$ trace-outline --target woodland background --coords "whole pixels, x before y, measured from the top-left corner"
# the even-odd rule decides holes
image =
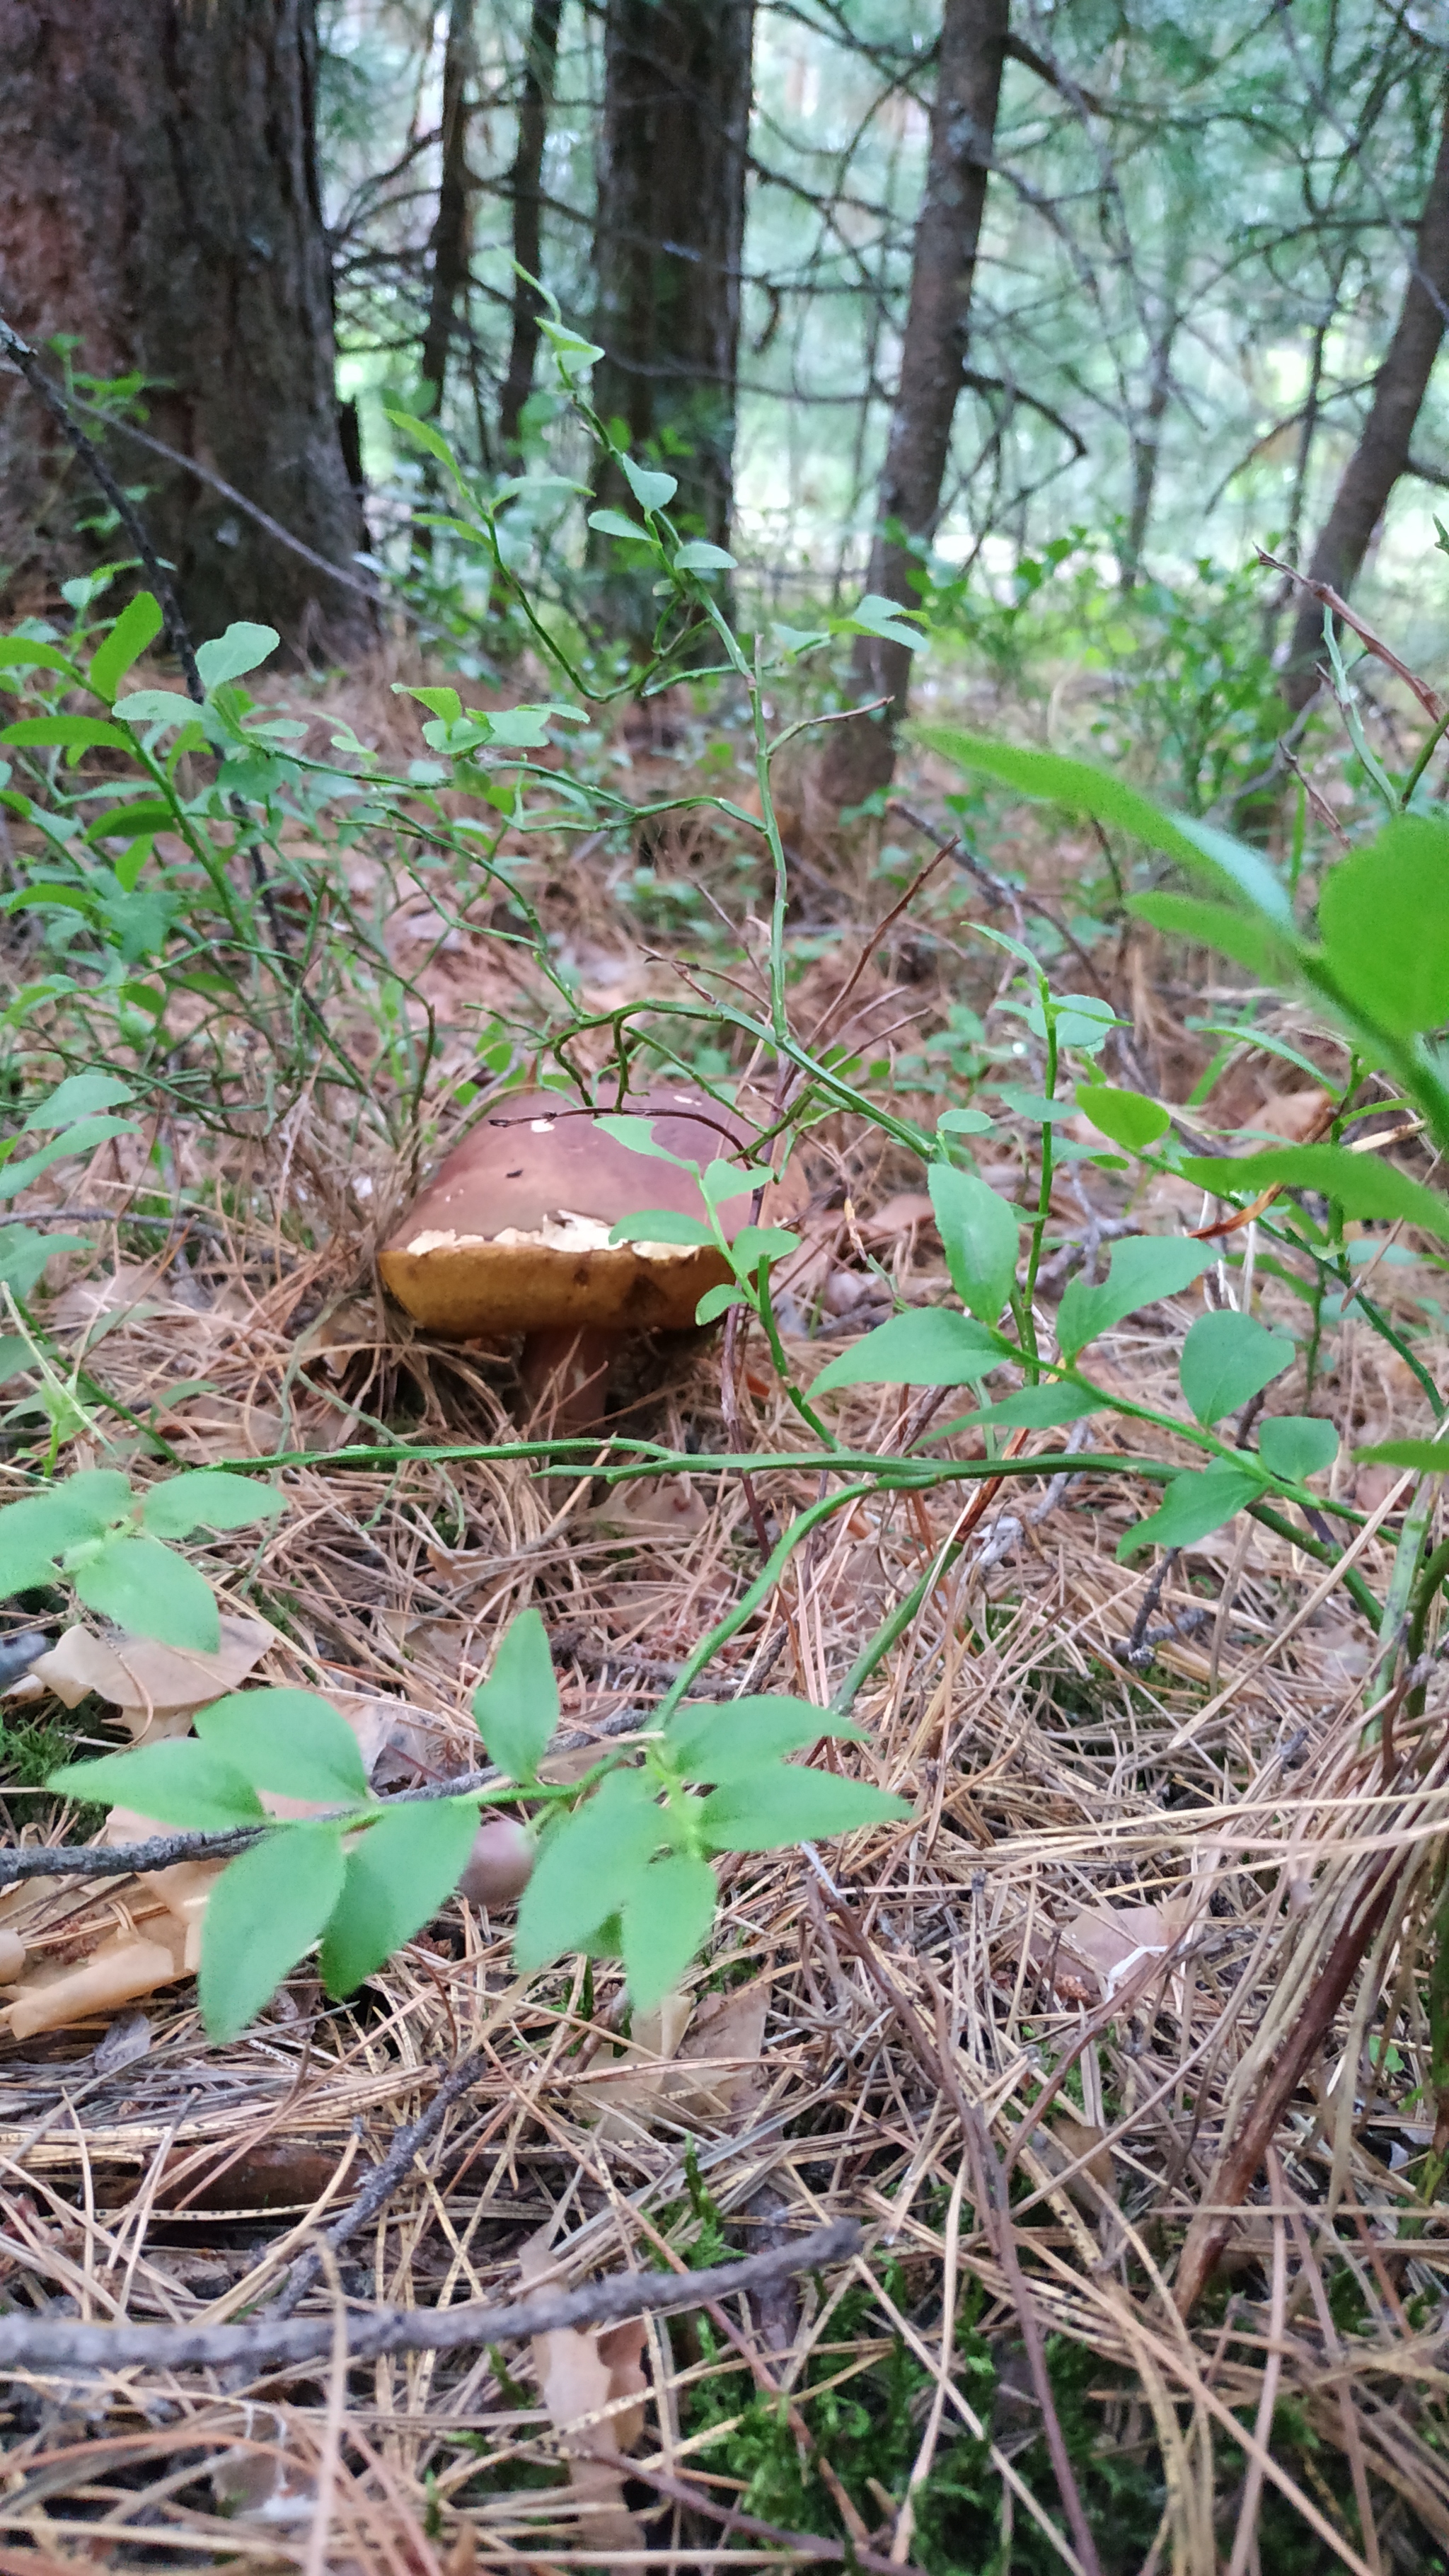
[[[1449,4],[1432,0],[161,0],[0,0],[0,1365],[0,2356],[0,2576],[167,2564],[460,2576],[479,2566],[861,2566],[952,2576],[1263,2576],[1449,2569],[1449,1819],[1440,1390],[1449,1380],[1443,681],[1449,637]],[[138,1874],[58,1765],[192,1725],[194,1666],[87,1616],[83,1576],[13,1582],[11,1511],[115,1469],[229,1620],[213,1682],[325,1693],[387,1799],[445,1801],[479,1759],[474,1693],[510,1634],[534,1638],[544,1796],[588,1804],[689,1688],[857,1717],[805,1784],[885,1789],[894,1822],[719,1852],[717,1916],[661,2004],[636,2016],[610,1944],[519,1973],[511,1895],[450,1893],[345,1994],[322,1990],[305,1926],[245,2011],[202,2021],[193,1973],[216,1856]],[[659,1073],[711,1087],[791,1169],[800,1209],[718,1331],[656,1336],[616,1366],[607,1428],[569,1452],[529,1410],[512,1342],[431,1339],[381,1292],[376,1258],[426,1168],[504,1087]],[[827,2260],[678,2315],[423,2351],[435,2310],[790,2250],[839,2220]],[[36,2364],[37,2336],[275,2328],[295,2310],[312,2359],[239,2379],[235,2347]],[[989,1369],[873,1377],[866,1344],[895,1328],[989,1342]],[[198,1537],[183,1482],[197,1468],[244,1478],[257,1512]],[[342,2305],[403,2316],[392,2352],[335,2341]],[[947,1390],[1022,1375],[986,1423]],[[1167,882],[1229,852],[1214,908]]]

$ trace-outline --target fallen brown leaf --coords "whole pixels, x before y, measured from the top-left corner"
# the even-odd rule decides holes
[[[533,2338],[532,2350],[540,2395],[561,2442],[575,2496],[591,2508],[580,2527],[584,2546],[606,2552],[643,2550],[646,2541],[640,2524],[624,2504],[621,2474],[606,2461],[588,2457],[589,2451],[627,2452],[636,2446],[644,2429],[644,2401],[649,2387],[641,2365],[648,2332],[643,2318],[636,2318],[596,2333],[564,2328]],[[519,2273],[526,2286],[550,2269],[551,2221],[519,2253]]]

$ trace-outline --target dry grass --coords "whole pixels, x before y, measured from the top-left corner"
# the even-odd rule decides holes
[[[221,2320],[263,2303],[465,2051],[486,2068],[367,2234],[348,2243],[308,2302],[448,2303],[517,2289],[521,2249],[546,2226],[558,2279],[758,2245],[844,2212],[868,2223],[868,2250],[847,2271],[702,2324],[650,2322],[641,2351],[648,2401],[626,2478],[566,2479],[567,2458],[612,2449],[625,2399],[562,2436],[527,2354],[414,2355],[241,2391],[198,2373],[16,2382],[9,2395],[0,2566],[426,2569],[811,2563],[1078,2566],[1044,2458],[1020,2312],[1089,2357],[1095,2464],[1078,2455],[1103,2568],[1246,2576],[1291,2534],[1294,2567],[1424,2567],[1449,2546],[1441,2342],[1446,2258],[1424,1989],[1449,1778],[1437,1667],[1422,1715],[1382,1726],[1392,1676],[1343,1592],[1288,1543],[1247,1522],[1190,1551],[1160,1593],[1145,1674],[1126,1655],[1148,1580],[1112,1555],[1136,1505],[1100,1474],[1006,1486],[858,1701],[861,1771],[913,1800],[912,1820],[825,1852],[729,1862],[717,1935],[680,2012],[623,2048],[617,1971],[514,1977],[507,1924],[456,1904],[345,2008],[301,1972],[240,2043],[207,2046],[186,1985],[147,2006],[147,2051],[109,2073],[96,2024],[0,2057],[1,2291],[15,2304],[88,2319]],[[402,1166],[309,1101],[273,1134],[186,1136],[183,1179],[206,1224],[147,1258],[123,1213],[146,1173],[122,1139],[48,1203],[114,1209],[92,1256],[52,1280],[55,1335],[188,1461],[298,1450],[284,1523],[212,1551],[223,1599],[271,1617],[281,1640],[258,1675],[390,1704],[392,1779],[442,1776],[475,1758],[468,1697],[504,1620],[533,1601],[555,1635],[567,1727],[644,1724],[670,1672],[759,1566],[741,1490],[707,1465],[726,1444],[716,1347],[675,1347],[640,1374],[624,1425],[700,1453],[687,1489],[604,1504],[592,1482],[479,1460],[341,1469],[327,1454],[387,1422],[422,1444],[510,1437],[511,1359],[420,1345],[374,1290],[369,1225],[396,1200]],[[820,1530],[708,1677],[719,1697],[769,1682],[823,1703],[956,1525],[970,1486],[861,1504]],[[537,979],[480,928],[441,932],[377,850],[355,864],[418,991],[448,1015],[443,1082],[471,1061],[470,1015],[537,1008]],[[862,1035],[897,1053],[991,990],[960,930],[972,889],[957,881],[873,959],[851,1002]],[[568,874],[533,856],[536,899],[601,995],[680,992],[663,932],[643,938],[604,857]],[[921,1178],[907,1156],[836,1118],[807,1147],[819,1279],[850,1276],[868,1312],[870,1216]],[[1317,1400],[1350,1439],[1422,1426],[1414,1384],[1363,1324],[1346,1326]],[[1146,948],[1106,962],[1155,1078],[1182,1097],[1200,1060],[1161,962]],[[46,1956],[74,1956],[129,1907],[132,1882],[44,1883],[0,1910]],[[1116,1335],[1098,1373],[1170,1402],[1186,1300]],[[935,1295],[945,1277],[934,1235],[898,1209],[872,1253],[909,1300]],[[864,836],[805,907],[863,934],[881,908]],[[779,1455],[806,1441],[753,1345],[741,1388],[749,1440]],[[852,1446],[893,1446],[905,1408],[896,1394],[855,1390],[839,1417]],[[1359,1500],[1383,1514],[1356,1562],[1383,1597],[1403,1495],[1364,1483]],[[806,1030],[840,991],[849,937],[808,966],[793,1005]],[[1225,2239],[1209,2289],[1184,2317],[1172,2285],[1220,2215]],[[728,846],[682,841],[654,859],[731,884]],[[1274,1067],[1260,1056],[1233,1075],[1232,1117],[1272,1104]],[[758,1478],[774,1522],[817,1495],[813,1471]],[[983,2134],[1014,2192],[1004,2237],[982,2183]],[[855,2473],[889,2418],[895,2482]],[[1406,1317],[1425,1278],[1394,1268],[1380,1286]],[[997,2522],[952,2498],[968,2457]],[[1245,2176],[1240,2143],[1265,2102],[1273,2115]],[[1368,1963],[1333,1983],[1353,1923]],[[12,1830],[50,1805],[10,1790]],[[1114,1183],[1090,1171],[1090,1204],[1110,1215]],[[1087,1221],[1069,1176],[1062,1227]]]

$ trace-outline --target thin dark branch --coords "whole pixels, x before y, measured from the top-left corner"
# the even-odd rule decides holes
[[[445,2309],[383,2308],[347,2316],[347,2359],[360,2362],[388,2353],[480,2347],[567,2329],[593,2329],[634,2317],[691,2308],[806,2271],[849,2260],[862,2246],[862,2233],[856,2222],[845,2218],[784,2247],[691,2273],[620,2273],[587,2287],[492,2307],[477,2301]],[[185,2327],[82,2324],[13,2313],[0,2319],[0,2368],[36,2371],[153,2368],[293,2368],[322,2360],[333,2350],[333,2317],[274,2322],[268,2317],[241,2326]]]
[[[69,402],[44,374],[35,351],[0,314],[0,349],[8,355],[34,394],[53,417],[76,456],[114,509],[141,561],[165,621],[168,641],[180,664],[188,694],[199,706],[206,698],[190,636],[169,579],[135,507],[77,421]]]

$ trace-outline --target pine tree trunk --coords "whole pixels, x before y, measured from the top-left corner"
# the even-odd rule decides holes
[[[1308,577],[1346,596],[1362,565],[1371,538],[1397,480],[1407,467],[1412,436],[1449,315],[1449,97],[1447,93],[1437,157],[1417,232],[1415,258],[1388,353],[1376,379],[1368,417],[1315,548]],[[1305,596],[1295,621],[1282,690],[1290,711],[1297,714],[1314,695],[1323,637],[1323,609]]]
[[[465,300],[469,279],[470,214],[467,189],[468,75],[471,66],[474,0],[451,0],[444,59],[441,129],[441,171],[438,210],[430,245],[429,312],[421,349],[420,376],[430,398],[426,409],[435,418],[442,408],[450,346],[460,299]]]
[[[146,423],[155,436],[225,479],[313,550],[348,571],[366,533],[344,455],[335,390],[331,281],[313,145],[317,48],[312,0],[138,0],[98,13],[93,0],[0,0],[0,308],[33,343],[70,333],[76,371],[146,379]],[[123,482],[148,486],[143,511],[157,549],[172,561],[184,615],[199,640],[244,617],[275,624],[294,654],[347,653],[373,640],[375,615],[366,600],[284,548],[189,472],[168,468],[111,431],[107,450]],[[76,559],[75,514],[83,499],[28,391],[0,379],[0,485],[7,497],[0,555],[12,568],[11,598],[33,605]]]
[[[500,398],[499,427],[501,448],[512,463],[521,456],[521,417],[532,390],[538,349],[541,298],[526,279],[542,277],[541,177],[549,108],[552,101],[562,0],[533,0],[520,105],[517,142],[510,178],[513,213],[513,255],[516,268],[528,274],[515,279],[510,362]]]
[[[593,333],[606,351],[593,376],[593,404],[606,421],[618,421],[635,452],[653,454],[680,482],[674,510],[693,533],[727,545],[732,512],[735,402],[755,0],[610,0],[606,30],[605,85],[595,250],[599,290]],[[645,596],[624,604],[624,585],[611,573],[610,596],[620,622],[648,632],[651,604]],[[611,508],[633,508],[623,478],[607,465],[597,479],[597,499]]]
[[[869,590],[907,607],[913,603],[911,540],[928,541],[935,532],[957,401],[968,354],[973,283],[1009,30],[1010,0],[945,0],[925,191],[916,230],[909,306],[868,583]],[[894,765],[895,729],[906,707],[911,659],[909,647],[877,637],[859,636],[852,657],[852,686],[857,700],[887,699],[884,711],[832,727],[821,777],[822,790],[837,804],[855,803],[890,779]]]

